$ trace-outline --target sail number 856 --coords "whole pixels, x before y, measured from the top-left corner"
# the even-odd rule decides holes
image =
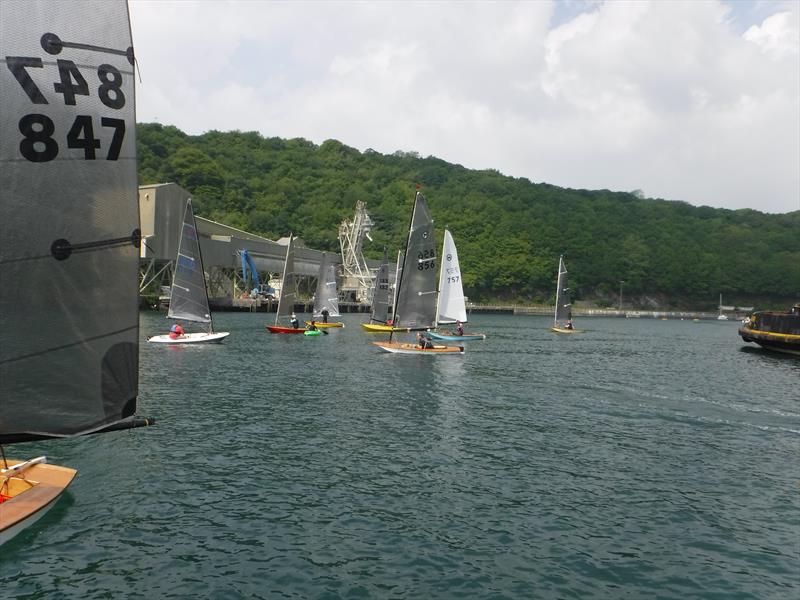
[[[423,251],[418,253],[418,270],[425,270],[435,268],[436,262],[435,260],[436,258],[435,250],[427,249]]]

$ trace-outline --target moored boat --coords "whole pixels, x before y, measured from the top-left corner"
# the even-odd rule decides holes
[[[743,341],[756,343],[766,349],[778,352],[800,356],[800,303],[793,306],[789,311],[759,311],[750,315],[738,332]]]

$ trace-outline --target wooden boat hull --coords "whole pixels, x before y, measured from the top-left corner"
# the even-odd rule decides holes
[[[321,329],[334,328],[342,328],[345,326],[344,323],[339,322],[335,322],[323,323],[316,320],[314,323],[316,327]],[[309,321],[305,321],[305,324],[308,325],[312,322]]]
[[[427,334],[432,339],[444,341],[465,341],[484,340],[487,335],[480,333],[466,333],[459,335],[447,332],[436,332],[432,331]]]
[[[43,463],[38,463],[26,469],[21,476],[13,475],[7,479],[0,473],[0,495],[11,498],[0,503],[0,546],[43,517],[57,501],[76,475],[77,471],[71,468]],[[8,460],[9,466],[19,465],[22,461]]]
[[[231,332],[216,332],[210,333],[200,332],[184,334],[174,339],[167,334],[153,336],[147,339],[147,342],[161,344],[178,344],[182,345],[191,344],[214,343],[219,343],[229,336]]]
[[[396,328],[392,326],[383,324],[371,323],[362,323],[361,326],[365,331],[372,333],[379,333],[402,332],[409,332],[412,330],[408,328]]]
[[[311,337],[320,336],[321,332],[317,330],[308,330],[304,332],[304,336],[308,336]]]
[[[280,334],[304,334],[307,330],[303,328],[295,328],[279,326],[266,326],[267,330],[271,333]]]
[[[558,327],[550,327],[550,331],[561,334],[572,334],[583,333],[584,330],[576,329],[570,329]]]
[[[371,342],[388,353],[407,354],[447,355],[464,355],[464,346],[453,346],[435,345],[431,348],[421,348],[415,344],[395,342]]]

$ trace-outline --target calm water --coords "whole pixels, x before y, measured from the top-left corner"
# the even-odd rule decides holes
[[[225,345],[193,348],[141,347],[140,414],[158,418],[157,427],[71,440],[8,447],[16,457],[47,453],[51,461],[76,467],[80,473],[67,494],[40,524],[0,549],[0,587],[3,598],[168,598],[791,598],[800,592],[800,360],[743,349],[734,323],[584,318],[585,335],[560,337],[547,332],[547,317],[475,316],[469,328],[490,334],[459,357],[398,356],[379,353],[358,326],[364,315],[345,315],[346,328],[318,338],[269,335],[264,329],[272,314],[217,314],[217,329],[233,332]],[[142,337],[166,331],[164,316],[142,313]]]

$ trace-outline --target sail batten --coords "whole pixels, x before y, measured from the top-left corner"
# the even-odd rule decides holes
[[[0,441],[84,434],[125,421],[135,412],[138,383],[138,272],[140,238],[136,162],[133,54],[127,6],[124,0],[94,3],[34,1],[2,3],[0,23],[0,194],[0,294],[0,378],[3,388]]]

